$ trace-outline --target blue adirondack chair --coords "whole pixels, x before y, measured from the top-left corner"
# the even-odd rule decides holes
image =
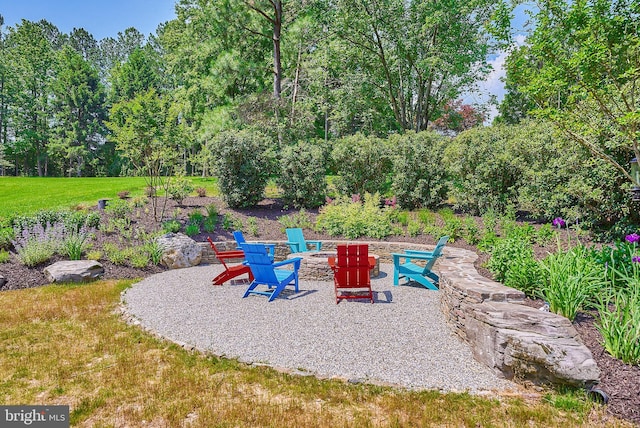
[[[266,245],[259,243],[244,243],[240,245],[244,252],[246,262],[253,273],[254,279],[249,286],[243,297],[244,298],[252,294],[264,295],[269,297],[268,301],[271,302],[283,291],[286,286],[293,285],[296,292],[299,292],[298,283],[298,273],[302,259],[298,257],[280,262],[274,262],[272,258],[268,255]],[[293,270],[279,268],[287,265],[293,265]],[[259,285],[263,285],[267,287],[265,291],[256,289]]]
[[[237,245],[236,249],[241,250],[241,244],[246,243],[246,241],[243,235],[243,231],[237,230],[232,233],[237,244]],[[275,244],[269,244],[265,243],[264,245],[266,246],[269,251],[269,255],[273,258],[275,255]]]
[[[300,228],[287,228],[286,230],[287,240],[286,244],[289,245],[290,249],[292,253],[297,253],[313,251],[321,251],[322,242],[315,240],[305,240],[302,229]],[[310,249],[308,244],[315,245],[315,249]]]
[[[394,268],[394,272],[393,285],[398,287],[400,278],[404,278],[408,281],[415,281],[429,289],[438,290],[439,276],[432,271],[433,266],[438,258],[442,255],[442,250],[450,237],[444,236],[439,239],[434,251],[405,250],[405,254],[396,253],[392,253]],[[425,264],[415,264],[411,260],[422,260]]]

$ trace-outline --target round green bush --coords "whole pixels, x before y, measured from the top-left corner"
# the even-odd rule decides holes
[[[214,161],[214,174],[218,180],[218,184],[223,199],[231,208],[245,208],[257,205],[264,197],[264,193],[269,177],[273,170],[273,156],[271,150],[273,146],[273,141],[264,135],[254,131],[241,130],[239,131],[226,131],[218,134],[208,146],[211,156]]]
[[[280,164],[281,170],[278,185],[282,189],[284,202],[297,208],[314,208],[322,205],[326,199],[327,183],[325,175],[324,155],[321,148],[309,142],[300,142],[297,144],[285,147],[281,153]]]

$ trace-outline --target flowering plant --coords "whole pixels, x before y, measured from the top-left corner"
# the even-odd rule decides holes
[[[640,235],[636,234],[637,233],[633,233],[626,236],[625,235],[625,240],[630,243],[636,243],[640,241]]]
[[[566,222],[563,218],[559,217],[556,217],[552,222],[552,224],[554,227],[561,228],[566,226]]]

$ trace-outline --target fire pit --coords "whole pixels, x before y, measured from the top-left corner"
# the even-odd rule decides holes
[[[318,252],[292,253],[287,256],[288,259],[298,257],[302,258],[299,274],[300,278],[324,281],[333,281],[333,272],[328,264],[328,257],[336,257],[336,251],[320,251]],[[379,255],[369,253],[369,257],[374,257],[376,262],[374,268],[371,272],[371,277],[377,277],[379,274]]]

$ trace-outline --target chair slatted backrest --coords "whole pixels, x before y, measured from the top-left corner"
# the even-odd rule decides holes
[[[299,244],[297,250],[300,252],[304,252],[308,251],[308,247],[304,237],[303,232],[301,228],[286,228],[286,234],[289,241]]]
[[[337,245],[337,257],[335,275],[335,281],[341,287],[358,287],[367,286],[370,282],[370,267],[368,255],[368,244],[353,244],[349,245]]]
[[[244,251],[245,259],[247,261],[256,281],[260,283],[274,284],[279,282],[274,270],[273,261],[268,254],[267,248],[264,244],[258,243],[244,243],[240,245]]]

